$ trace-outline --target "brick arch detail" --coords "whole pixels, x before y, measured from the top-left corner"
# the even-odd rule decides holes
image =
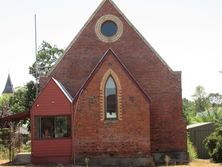
[[[107,80],[109,76],[111,76],[115,82],[117,87],[117,108],[118,120],[122,120],[122,90],[121,85],[119,79],[117,75],[112,69],[108,69],[106,73],[104,75],[101,81],[100,86],[100,115],[101,119],[99,120],[104,121],[105,119],[105,105],[104,101],[105,101],[104,97],[105,93],[104,91],[105,89],[105,85]]]

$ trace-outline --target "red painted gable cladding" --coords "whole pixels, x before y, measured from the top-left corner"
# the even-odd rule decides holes
[[[77,92],[87,79],[93,69],[106,51],[110,48],[115,52],[123,63],[149,96],[151,97],[152,101],[150,105],[150,124],[151,152],[175,152],[179,151],[184,152],[186,151],[186,133],[185,124],[182,115],[181,73],[172,71],[168,66],[151,47],[128,22],[123,15],[110,0],[106,0],[100,7],[79,34],[75,40],[71,43],[62,59],[55,67],[53,71],[49,74],[48,78],[42,79],[41,84],[42,88],[44,86],[46,81],[52,77],[53,77],[61,81],[74,98]],[[95,24],[100,17],[107,14],[111,14],[116,16],[123,22],[123,33],[121,37],[118,41],[111,43],[106,43],[99,40],[95,33]],[[130,113],[129,116],[140,127],[140,121],[130,115],[135,113]],[[97,85],[90,83],[93,90],[97,91]],[[81,105],[87,109],[89,108],[86,102]],[[82,130],[81,135],[87,135],[87,133]],[[96,133],[100,133],[96,131],[95,133],[90,133],[94,138]],[[142,108],[144,107],[142,103],[137,103]],[[127,106],[127,100],[125,100],[123,105]],[[93,152],[94,146],[89,148]],[[118,128],[111,124],[117,130],[113,132],[118,131]]]
[[[112,52],[108,52],[100,66],[97,66],[95,73],[91,78],[89,83],[84,90],[79,96],[74,108],[76,109],[74,126],[75,150],[76,158],[86,157],[87,156],[104,155],[126,156],[130,157],[138,155],[145,157],[150,155],[150,121],[149,100],[136,85],[134,80],[129,76],[123,67],[114,56]],[[105,74],[110,69],[114,71],[118,77],[122,90],[122,94],[120,95],[122,99],[120,104],[122,108],[121,115],[121,120],[102,120],[101,115],[104,111],[100,110],[101,106],[100,99],[101,94],[100,89],[100,85]]]
[[[71,148],[72,146],[71,141],[72,143],[71,138],[65,139],[35,139],[35,117],[38,116],[48,116],[71,115],[72,108],[72,104],[70,100],[66,97],[64,93],[60,88],[58,84],[56,83],[54,79],[51,79],[47,84],[46,86],[40,93],[33,105],[31,111],[31,126],[32,132],[31,130],[32,146],[32,162],[35,163],[48,163],[46,162],[54,163],[52,162],[59,163],[67,163],[71,162],[71,155],[72,157]]]

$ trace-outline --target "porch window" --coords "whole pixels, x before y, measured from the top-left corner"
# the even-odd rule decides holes
[[[39,116],[35,117],[35,138],[38,139],[42,139],[57,138],[61,138],[70,137],[71,125],[70,116],[44,116],[42,117]]]
[[[117,90],[116,85],[112,77],[110,76],[109,76],[106,82],[105,87],[105,113],[106,119],[117,119]]]

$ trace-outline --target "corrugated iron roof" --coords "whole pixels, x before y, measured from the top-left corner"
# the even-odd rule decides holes
[[[202,122],[204,123],[200,123],[192,124],[187,126],[187,129],[189,129],[202,126],[209,124],[214,124],[211,122]]]

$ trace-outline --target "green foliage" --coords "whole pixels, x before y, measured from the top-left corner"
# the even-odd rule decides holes
[[[10,110],[14,113],[23,112],[30,108],[35,98],[36,85],[35,84],[33,81],[29,81],[24,87],[19,87],[15,92],[13,96],[11,96],[10,101]]]
[[[210,105],[209,101],[207,97],[207,93],[205,91],[204,87],[200,86],[197,86],[195,92],[192,97],[193,97],[195,105],[195,108],[196,112],[202,112],[207,110]]]
[[[31,152],[31,145],[30,144],[28,145],[23,145],[23,152]]]
[[[187,100],[189,99],[183,98],[183,113],[186,119],[186,122],[187,124],[191,124],[193,122],[193,118],[196,116],[195,107],[195,106],[194,102]]]
[[[29,73],[35,78],[39,79],[40,75],[44,75],[48,73],[50,70],[55,64],[58,58],[63,54],[64,50],[62,49],[57,48],[57,46],[53,46],[48,43],[44,41],[42,42],[37,54],[37,61],[30,67],[29,68]],[[38,68],[37,72],[36,70],[36,64]]]
[[[8,145],[9,135],[9,129],[7,128],[0,128],[0,137],[1,141],[0,144],[4,145],[2,146],[7,146]]]
[[[26,99],[26,105],[28,108],[31,107],[36,96],[36,83],[32,81],[28,82],[26,85],[26,89],[27,89],[25,97]]]
[[[190,160],[193,160],[198,158],[197,152],[194,146],[193,145],[193,144],[190,140],[188,136],[187,138],[187,145],[188,149],[187,147],[188,151]]]
[[[218,121],[222,116],[222,108],[210,108],[209,110],[199,113],[197,113],[195,117],[191,118],[191,123],[195,123],[208,122],[214,122],[214,123]]]
[[[9,152],[7,148],[8,147],[3,146],[5,145],[0,144],[0,159],[3,160],[9,159]]]
[[[213,93],[207,94],[202,86],[197,86],[197,87],[193,96],[194,101],[191,101],[185,98],[183,100],[183,113],[186,119],[186,123],[189,124],[205,122],[217,122],[215,121],[222,117],[222,95],[221,95],[218,93]]]
[[[9,109],[9,100],[11,96],[6,94],[2,94],[4,95],[0,96],[0,117],[4,115],[8,115]]]
[[[210,136],[206,138],[204,142],[205,144],[206,149],[207,149],[209,154],[213,161],[217,163],[222,162],[222,127],[221,125],[216,128],[216,129]]]
[[[209,101],[212,105],[212,107],[222,107],[222,95],[221,95],[218,93],[211,93],[208,95],[208,99]]]
[[[17,89],[14,94],[10,99],[10,110],[14,113],[22,112],[26,110],[26,100],[25,102],[26,88],[24,87],[21,87],[17,88]]]
[[[7,159],[9,158],[8,149],[7,149],[9,146],[9,133],[10,133],[8,128],[0,128],[0,159]]]

